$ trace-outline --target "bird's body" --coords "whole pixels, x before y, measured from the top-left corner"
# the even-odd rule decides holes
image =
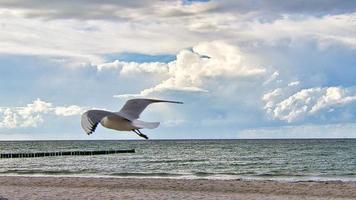
[[[101,125],[107,128],[116,130],[121,131],[130,131],[136,129],[138,129],[138,127],[135,127],[132,123],[132,122],[118,115],[111,115],[103,118],[100,122]]]
[[[138,120],[139,117],[142,112],[149,104],[154,103],[162,102],[173,103],[183,103],[181,102],[171,101],[151,99],[131,99],[126,102],[122,109],[118,112],[113,112],[102,110],[90,110],[84,113],[81,118],[81,125],[85,132],[89,135],[93,133],[99,123],[103,126],[110,129],[121,131],[132,131],[148,140],[148,137],[140,132],[139,128],[140,129],[146,128],[151,129],[155,128],[159,126],[159,122],[146,122]]]

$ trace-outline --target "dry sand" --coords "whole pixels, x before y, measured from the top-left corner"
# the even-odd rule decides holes
[[[272,181],[256,181],[234,180],[193,180],[171,179],[151,179],[147,178],[143,179],[127,178],[95,178],[73,177],[35,177],[13,176],[0,176],[0,199],[7,199],[11,200],[20,199],[25,199],[27,200],[36,199],[119,199],[202,199],[206,200],[213,199],[240,199],[244,200],[255,199],[288,199],[292,200],[309,199],[356,199],[356,183],[330,182],[301,182],[287,183]]]

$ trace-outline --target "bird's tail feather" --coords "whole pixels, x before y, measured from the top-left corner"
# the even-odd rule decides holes
[[[142,128],[153,129],[158,127],[160,123],[161,122],[146,122],[138,120],[134,120],[132,123],[135,127]]]

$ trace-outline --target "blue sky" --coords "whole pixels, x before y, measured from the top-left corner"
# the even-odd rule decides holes
[[[222,0],[214,1],[65,1],[46,3],[38,0],[24,1],[0,1],[0,93],[0,140],[67,139],[138,139],[135,134],[108,130],[99,126],[95,134],[88,137],[80,127],[80,114],[89,109],[96,108],[118,111],[125,101],[132,98],[143,97],[183,101],[184,105],[152,105],[142,115],[142,120],[162,122],[158,129],[144,131],[153,139],[227,138],[312,138],[316,137],[349,138],[356,137],[356,18],[356,4],[351,1],[257,1]]]

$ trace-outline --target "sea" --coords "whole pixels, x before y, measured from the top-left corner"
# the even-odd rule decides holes
[[[137,153],[83,156],[68,156],[0,159],[0,175],[55,176],[95,177],[156,178],[193,179],[236,179],[290,181],[356,181],[356,139],[264,139],[252,140],[240,140],[137,140],[119,141],[115,140],[93,141],[0,141],[0,153],[31,152],[73,151],[88,150],[135,149]]]

